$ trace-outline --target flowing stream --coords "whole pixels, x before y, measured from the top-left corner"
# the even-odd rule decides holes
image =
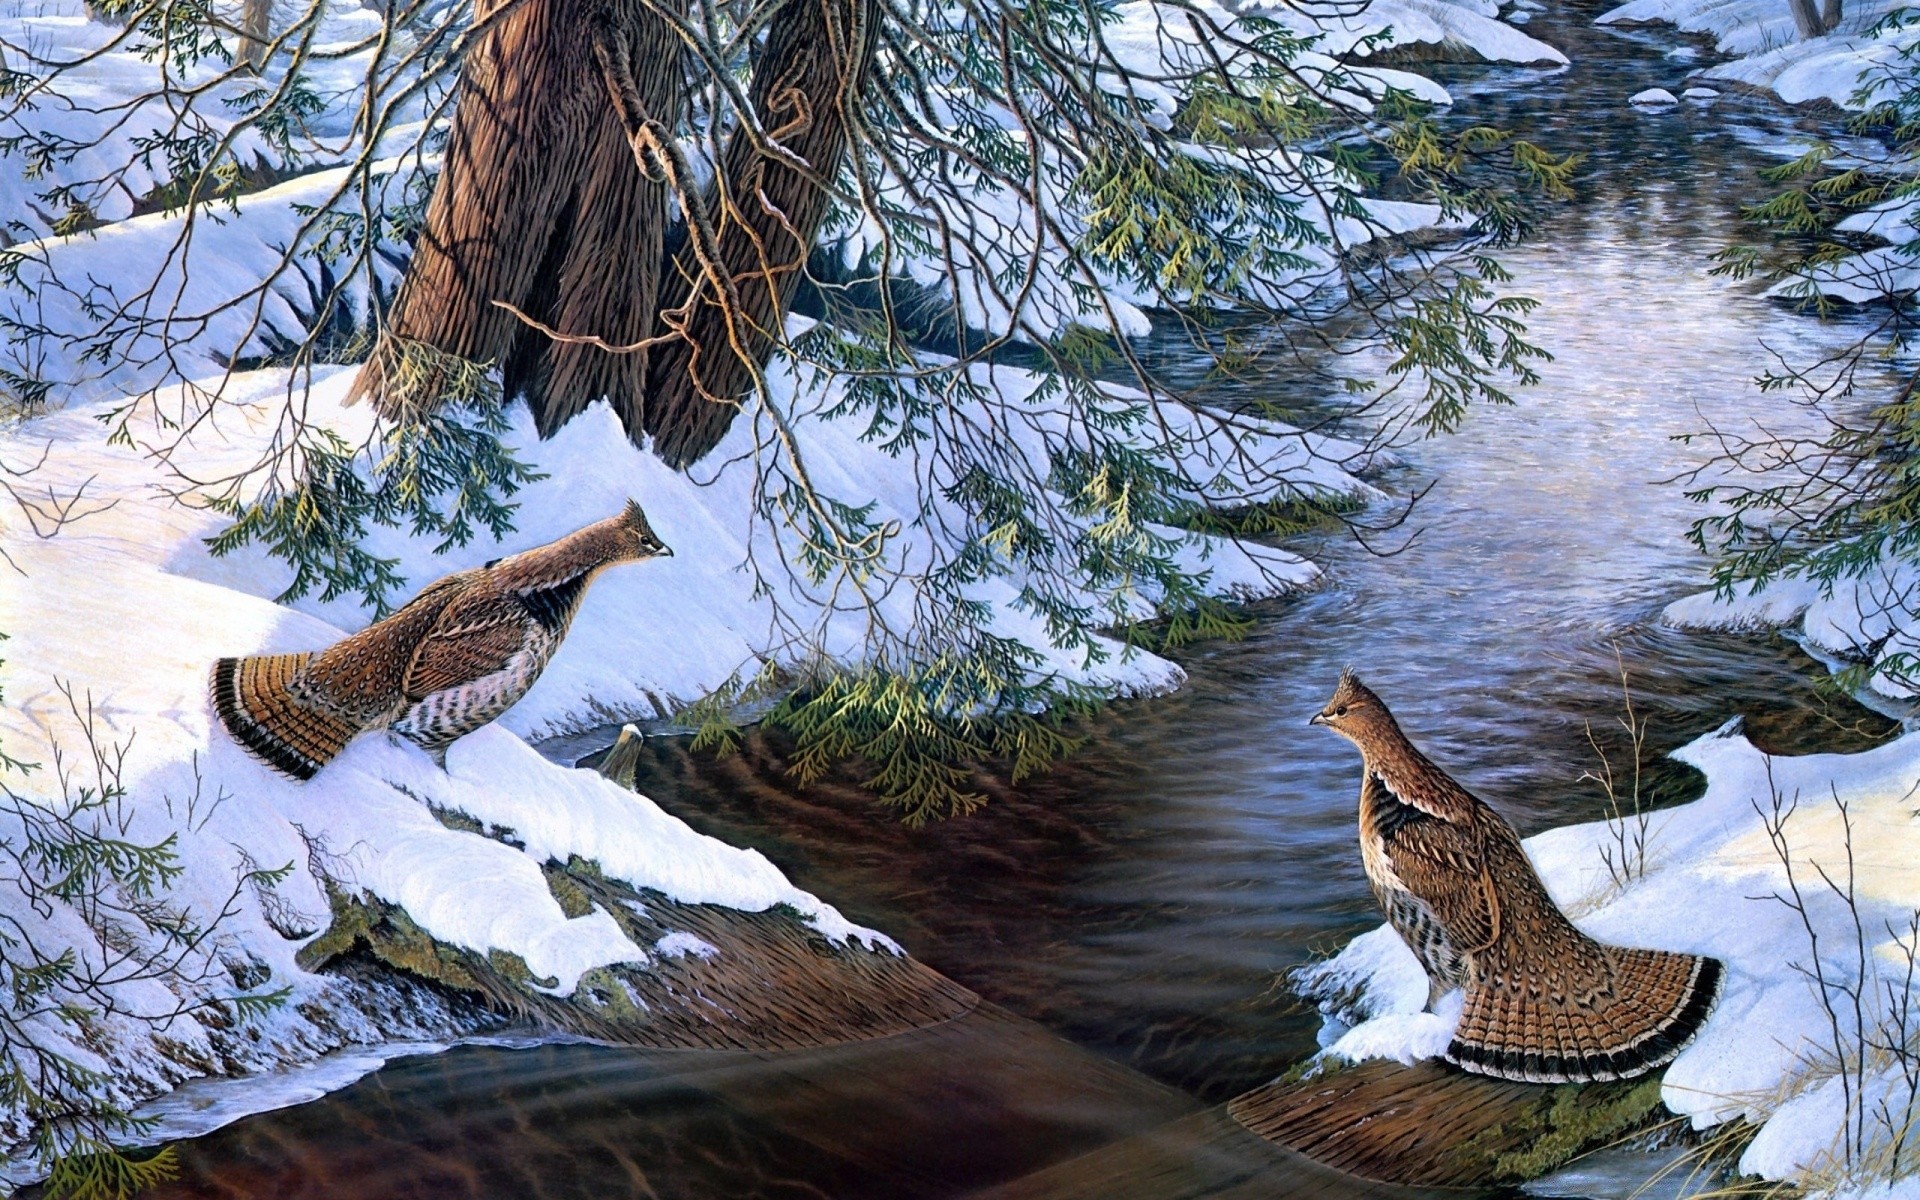
[[[650,744],[639,787],[704,832],[761,849],[794,879],[994,1003],[953,1026],[863,1046],[785,1056],[642,1053],[588,1046],[474,1047],[398,1062],[323,1100],[248,1119],[183,1147],[182,1196],[910,1197],[966,1194],[1048,1169],[1023,1195],[1210,1196],[1226,1177],[1265,1180],[1252,1194],[1342,1194],[1281,1156],[1222,1165],[1223,1133],[1203,1111],[1313,1052],[1318,1019],[1289,998],[1281,973],[1376,923],[1354,839],[1357,758],[1343,741],[1305,725],[1346,665],[1357,667],[1429,752],[1527,832],[1601,813],[1589,724],[1629,770],[1618,734],[1623,663],[1649,730],[1647,795],[1659,804],[1685,798],[1699,783],[1658,756],[1738,713],[1766,749],[1859,749],[1891,734],[1891,721],[1815,691],[1821,668],[1783,637],[1679,634],[1657,624],[1663,604],[1700,586],[1705,569],[1683,536],[1699,511],[1672,482],[1707,453],[1677,435],[1793,420],[1794,405],[1751,386],[1774,352],[1803,361],[1850,338],[1845,322],[1821,326],[1708,274],[1713,253],[1744,238],[1736,207],[1766,190],[1756,172],[1797,139],[1834,130],[1754,97],[1636,112],[1626,98],[1652,85],[1678,90],[1697,53],[1669,31],[1607,32],[1581,7],[1537,16],[1530,28],[1574,59],[1566,72],[1446,68],[1460,118],[1507,126],[1551,148],[1585,151],[1579,196],[1506,258],[1520,291],[1540,299],[1531,334],[1556,357],[1512,408],[1477,411],[1460,434],[1411,447],[1389,484],[1402,491],[1431,484],[1410,546],[1383,558],[1334,537],[1311,549],[1329,566],[1324,587],[1265,609],[1251,638],[1182,653],[1192,682],[1175,696],[1126,704],[1100,720],[1079,760],[1020,788],[1000,786],[974,817],[908,830],[855,789],[830,782],[801,793],[782,785],[778,747],[755,737],[744,754],[719,765],[667,740]],[[1101,1190],[1069,1160],[1167,1127],[1185,1130],[1155,1152],[1157,1168]],[[1162,345],[1170,371],[1201,370]]]

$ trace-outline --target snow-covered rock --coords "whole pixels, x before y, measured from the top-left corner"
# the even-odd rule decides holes
[[[1916,691],[1905,674],[1880,668],[1898,656],[1908,667],[1920,651],[1920,570],[1890,555],[1863,575],[1836,580],[1831,586],[1793,576],[1729,598],[1705,591],[1671,603],[1663,612],[1663,621],[1681,629],[1794,629],[1807,649],[1830,660],[1867,664],[1876,668],[1868,675],[1867,685],[1882,696],[1900,700],[1912,699]]]
[[[1497,19],[1500,6],[1492,0],[1452,3],[1447,0],[1375,0],[1356,12],[1351,7],[1274,5],[1259,10],[1261,14],[1301,30],[1309,23],[1318,29],[1321,39],[1316,49],[1337,56],[1384,53],[1549,67],[1568,64],[1563,52]]]
[[[1681,95],[1684,99],[1700,101],[1714,100],[1720,96],[1721,92],[1713,88],[1696,86],[1684,89]]]
[[[1746,741],[1734,721],[1674,754],[1706,775],[1707,789],[1701,800],[1649,816],[1644,871],[1619,883],[1601,852],[1614,846],[1615,824],[1603,822],[1556,829],[1527,840],[1527,850],[1555,899],[1587,933],[1606,942],[1712,954],[1728,966],[1722,998],[1702,1032],[1665,1073],[1664,1104],[1700,1129],[1738,1118],[1760,1125],[1740,1170],[1842,1194],[1877,1185],[1891,1144],[1914,1115],[1914,1093],[1892,1056],[1870,1054],[1865,1066],[1837,1051],[1829,1003],[1842,1012],[1842,1051],[1858,1043],[1848,988],[1865,987],[1861,1019],[1871,1040],[1899,1036],[1900,996],[1907,994],[1911,915],[1920,910],[1920,734],[1857,755],[1768,756]],[[1426,978],[1411,954],[1384,925],[1297,977],[1328,1013],[1327,1053],[1347,1057],[1424,1058],[1442,1049],[1459,1011],[1455,996],[1426,1011]],[[1850,1119],[1866,1146],[1849,1164],[1840,1150]],[[1797,889],[1819,941],[1817,953],[1791,900]],[[1904,1037],[1920,1036],[1920,1026],[1909,1017]]]
[[[1819,37],[1800,39],[1788,6],[1780,0],[1631,0],[1597,17],[1597,23],[1612,25],[1669,24],[1685,32],[1712,35],[1719,52],[1733,59],[1708,68],[1701,77],[1772,92],[1791,104],[1822,100],[1847,108],[1861,107],[1883,91],[1885,82],[1874,69],[1899,65],[1902,53],[1920,34],[1910,26],[1875,37],[1869,33],[1886,15],[1905,6],[1901,0],[1864,0],[1846,5],[1846,15],[1837,30]]]
[[[1637,93],[1630,97],[1629,104],[1641,107],[1662,107],[1676,105],[1678,100],[1671,91],[1661,88],[1650,88]]]

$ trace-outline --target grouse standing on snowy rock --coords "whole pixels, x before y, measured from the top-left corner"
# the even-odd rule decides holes
[[[1373,890],[1391,922],[1438,985],[1464,989],[1464,1009],[1445,1058],[1468,1071],[1539,1084],[1630,1079],[1666,1064],[1696,1035],[1717,999],[1722,973],[1719,961],[1690,954],[1622,948],[1596,942],[1577,930],[1551,900],[1511,826],[1411,745],[1380,699],[1348,671],[1324,710],[1310,719],[1352,740],[1364,756],[1359,821],[1364,866]]]
[[[620,515],[589,525],[557,541],[440,579],[395,613],[323,651],[220,659],[213,668],[211,686],[214,708],[230,734],[255,757],[295,779],[308,780],[363,730],[383,728],[417,743],[443,762],[447,745],[499,717],[529,690],[562,642],[589,582],[608,566],[673,553],[656,537],[639,505],[630,501]]]

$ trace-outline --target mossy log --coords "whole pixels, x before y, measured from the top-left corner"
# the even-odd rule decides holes
[[[831,942],[790,909],[756,912],[680,902],[603,878],[590,862],[548,863],[548,886],[569,916],[600,909],[609,913],[636,944],[651,951],[649,963],[617,964],[589,971],[571,995],[553,995],[554,980],[538,979],[516,955],[485,954],[436,942],[399,908],[364,897],[336,895],[332,927],[301,951],[301,964],[311,970],[364,968],[369,957],[384,967],[479,1001],[503,1016],[610,1042],[657,1048],[787,1050],[860,1041],[938,1024],[969,1012],[980,1002],[975,994],[902,953]],[[674,932],[685,950],[672,954],[657,947]]]
[[[1298,1078],[1286,1077],[1235,1098],[1227,1109],[1238,1123],[1258,1136],[1349,1175],[1374,1182],[1421,1188],[1479,1187],[1538,1178],[1584,1151],[1646,1126],[1660,1110],[1660,1074],[1618,1083],[1547,1085],[1516,1083],[1470,1074],[1434,1061],[1407,1066],[1391,1062],[1373,1061]]]

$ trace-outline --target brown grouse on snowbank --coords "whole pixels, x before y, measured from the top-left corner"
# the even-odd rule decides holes
[[[1590,940],[1559,911],[1528,860],[1517,834],[1498,814],[1455,782],[1410,743],[1382,701],[1348,671],[1324,710],[1310,720],[1348,737],[1362,752],[1364,777],[1358,808],[1365,873],[1389,920],[1437,984],[1464,989],[1464,1009],[1445,1058],[1468,1071],[1542,1084],[1633,1078],[1670,1062],[1699,1031],[1718,996],[1723,967],[1717,960],[1689,954],[1615,947]]]
[[[557,541],[440,579],[395,613],[323,651],[220,659],[213,668],[211,686],[214,708],[230,734],[257,759],[296,779],[309,779],[363,730],[385,728],[416,743],[442,761],[448,744],[496,719],[529,691],[563,640],[589,582],[607,566],[673,553],[655,535],[638,503],[630,502],[620,515],[589,525]]]

